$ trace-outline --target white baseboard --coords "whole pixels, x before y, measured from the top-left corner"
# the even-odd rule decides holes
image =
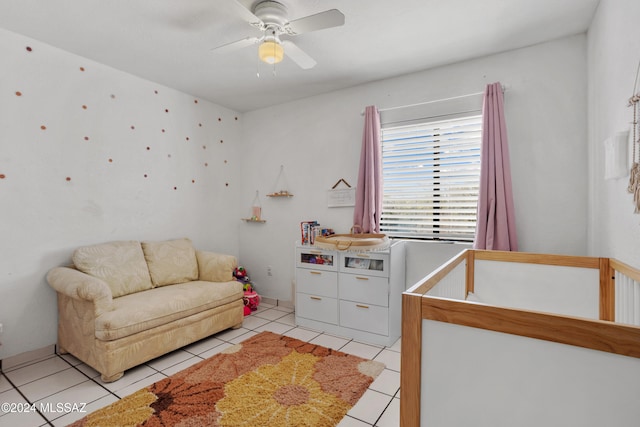
[[[30,351],[6,358],[0,361],[0,365],[3,372],[15,369],[24,365],[31,364],[40,360],[45,359],[54,355],[56,350],[56,346],[52,344],[43,348]]]
[[[261,297],[261,302],[275,306],[278,306],[290,308],[295,308],[293,301],[280,300],[273,298],[265,297]]]

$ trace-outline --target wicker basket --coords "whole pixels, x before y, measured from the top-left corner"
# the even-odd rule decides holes
[[[316,236],[314,245],[320,248],[345,251],[345,250],[354,251],[377,251],[387,249],[390,245],[390,240],[385,234],[365,233],[354,233],[354,227],[352,227],[350,234],[336,234],[328,236]]]

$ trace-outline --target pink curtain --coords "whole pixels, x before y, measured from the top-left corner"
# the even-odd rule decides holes
[[[374,106],[368,106],[365,110],[365,120],[357,185],[356,190],[356,201],[353,222],[355,231],[361,231],[365,233],[380,233],[380,217],[382,210],[382,173],[380,132],[380,119],[378,109]]]
[[[507,135],[504,114],[504,105],[502,87],[499,82],[487,85],[484,97],[483,111],[480,186],[480,191],[478,203],[478,214],[474,248],[496,250],[517,251],[517,240],[516,231]]]

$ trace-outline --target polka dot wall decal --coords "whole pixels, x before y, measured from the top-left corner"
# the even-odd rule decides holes
[[[204,163],[204,166],[207,167],[208,167],[208,163]]]
[[[85,68],[83,67],[81,67],[79,68],[81,72],[84,72],[85,70]]]
[[[173,189],[176,190],[177,190],[177,186],[174,186]]]
[[[165,113],[168,113],[169,111],[169,109],[165,109]]]
[[[84,138],[85,141],[88,141],[89,139],[88,135],[87,137],[86,135]]]
[[[193,178],[191,182],[194,183],[195,183],[195,180]]]
[[[202,148],[205,149],[207,148],[206,145],[203,145]]]
[[[201,127],[202,127],[202,123],[199,123],[198,126]]]
[[[5,179],[6,177],[6,175],[4,174],[0,174],[0,179]]]
[[[88,108],[87,105],[82,105],[82,109],[86,109],[85,110]]]
[[[144,174],[144,177],[147,178],[148,176],[148,174]]]
[[[67,176],[66,179],[66,181],[69,181],[67,182],[71,181],[71,177]]]
[[[15,94],[17,96],[22,96],[22,93],[20,91],[16,91]]]
[[[236,122],[238,119],[238,117],[235,117]]]
[[[197,99],[193,101],[195,102],[193,103],[196,103],[197,105],[198,101]]]
[[[160,130],[163,132],[161,133],[165,133],[166,132],[165,129]]]
[[[29,46],[27,46],[26,49],[28,52],[32,52],[32,48]]]
[[[147,151],[151,149],[148,145],[146,148]]]
[[[186,141],[189,141],[191,139],[188,137],[186,137]]]
[[[220,122],[223,120],[219,117],[218,120]]]
[[[224,160],[224,164],[227,164],[229,162],[226,160]]]
[[[224,141],[222,140],[220,140],[221,145]]]
[[[228,187],[229,185],[228,181],[226,184],[225,182],[225,186]]]
[[[131,130],[135,130],[135,126],[133,125],[130,126]]]
[[[170,158],[173,156],[170,154],[168,154],[167,157]]]
[[[115,94],[111,94],[110,97],[111,99],[115,99],[116,98]]]
[[[41,125],[40,128],[41,130],[45,130],[48,128],[44,125]]]
[[[112,163],[113,161],[112,157],[111,159],[110,157],[108,160],[109,163]]]

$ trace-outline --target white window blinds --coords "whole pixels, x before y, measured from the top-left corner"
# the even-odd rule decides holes
[[[381,230],[390,236],[398,237],[472,241],[475,235],[477,203],[479,187],[481,133],[482,116],[476,111],[469,116],[400,126],[390,126],[382,129],[383,193],[383,210],[381,218]]]

